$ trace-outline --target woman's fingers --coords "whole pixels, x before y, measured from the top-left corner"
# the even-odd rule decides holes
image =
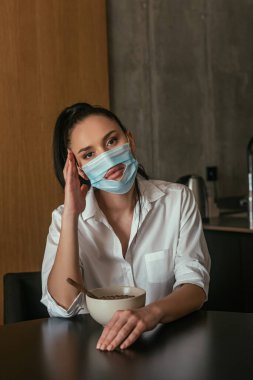
[[[150,330],[154,328],[159,322],[161,318],[161,312],[159,308],[155,305],[150,304],[150,305],[134,310],[117,311],[113,316],[109,323],[105,327],[97,344],[97,348],[101,350],[106,350],[110,351],[114,350],[118,345],[122,350],[128,347],[136,341],[144,331]]]
[[[68,154],[66,162],[63,173],[64,173],[65,182],[68,183],[72,183],[70,182],[74,179],[79,181],[79,178],[77,169],[75,159],[73,152],[69,151],[68,150]]]
[[[134,329],[128,337],[121,343],[120,347],[121,349],[125,349],[134,343],[140,336],[145,330],[145,329],[142,324],[138,323]]]
[[[118,336],[122,335],[123,333],[123,328],[125,333],[126,332],[126,328],[127,320],[121,313],[122,312],[116,312],[110,322],[105,326],[102,334],[98,342],[97,347],[98,348],[102,350],[103,350],[107,349],[108,345]]]
[[[75,157],[72,151],[68,150],[67,158],[63,172],[65,181],[65,193],[64,206],[65,212],[69,212],[72,214],[80,214],[84,210],[86,203],[85,204],[86,195],[88,191],[88,186],[84,185],[80,186],[80,181],[76,161]]]
[[[63,172],[63,173],[65,181],[66,181],[67,173],[69,166],[69,151],[67,157],[64,167]]]
[[[114,316],[107,326],[105,327],[96,347],[101,350],[106,350],[110,351],[115,349],[116,347],[120,346],[120,348],[125,349],[137,340],[140,335],[145,331],[145,324],[138,316],[135,312],[129,311],[124,311],[126,312],[118,311]]]
[[[138,328],[135,324],[131,324],[128,322],[118,333],[112,341],[107,345],[106,350],[110,351],[114,350],[116,347],[120,346],[121,350],[126,348],[137,340],[144,330],[143,331]]]

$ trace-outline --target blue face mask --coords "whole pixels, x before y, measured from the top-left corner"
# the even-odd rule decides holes
[[[105,191],[117,194],[124,194],[128,192],[131,188],[134,182],[136,175],[138,167],[138,162],[134,158],[131,152],[129,142],[120,146],[105,152],[101,154],[97,157],[92,160],[88,163],[82,166],[82,169],[90,180],[92,186]],[[104,178],[107,171],[116,165],[121,164],[121,163],[125,165],[124,173],[120,180],[109,180]]]

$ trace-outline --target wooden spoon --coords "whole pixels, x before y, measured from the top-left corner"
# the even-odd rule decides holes
[[[98,299],[100,297],[98,297],[94,294],[88,290],[82,285],[78,283],[72,279],[71,278],[67,278],[66,281],[71,285],[77,289],[81,292],[87,295],[92,298]]]

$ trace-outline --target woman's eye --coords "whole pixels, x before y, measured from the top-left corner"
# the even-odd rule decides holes
[[[93,152],[89,152],[84,155],[84,159],[88,159],[92,158],[93,154]]]
[[[107,146],[108,145],[110,146],[113,145],[117,142],[117,138],[115,137],[110,138],[107,142]]]

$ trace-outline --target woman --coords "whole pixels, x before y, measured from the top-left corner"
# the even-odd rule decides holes
[[[143,332],[154,328],[157,324],[170,322],[201,308],[207,297],[208,292],[210,260],[202,229],[201,219],[192,192],[186,186],[155,180],[148,180],[144,170],[139,166],[135,157],[136,149],[132,133],[126,130],[117,117],[110,111],[84,103],[79,103],[65,109],[57,119],[54,135],[54,161],[57,178],[65,189],[64,204],[53,212],[42,269],[43,302],[52,316],[70,317],[79,313],[87,313],[84,296],[65,281],[69,277],[89,288],[108,286],[113,284],[135,286],[146,289],[146,307],[131,311],[118,311],[105,327],[96,347],[102,350],[113,350],[117,347],[124,349],[133,343]]]

